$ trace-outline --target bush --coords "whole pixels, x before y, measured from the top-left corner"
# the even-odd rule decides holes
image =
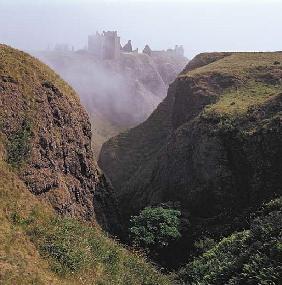
[[[215,241],[213,239],[204,236],[200,239],[199,239],[194,242],[194,246],[199,254],[201,254],[207,251],[213,247],[214,245],[215,247]]]
[[[32,136],[32,129],[31,124],[28,120],[24,120],[20,129],[14,134],[9,137],[9,141],[7,149],[8,153],[8,163],[12,165],[14,167],[19,167],[24,160],[25,160],[28,155],[30,151],[30,146],[29,142]]]
[[[253,214],[254,218],[251,222],[249,230],[233,234],[223,239],[213,247],[189,263],[179,271],[178,276],[183,284],[222,285],[248,284],[252,285],[261,284],[267,284],[271,285],[280,284],[282,273],[281,251],[282,225],[282,202],[281,198],[273,201],[267,204],[259,211]]]
[[[130,221],[130,229],[129,227],[130,238],[133,244],[146,249],[156,248],[163,248],[167,246],[172,241],[177,239],[181,237],[179,230],[180,224],[180,220],[179,218],[181,214],[180,211],[172,209],[168,209],[161,207],[147,207],[141,211],[139,215],[132,217]]]

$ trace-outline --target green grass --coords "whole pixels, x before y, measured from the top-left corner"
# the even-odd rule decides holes
[[[111,239],[96,226],[84,223],[71,218],[63,218],[56,215],[47,203],[40,201],[30,193],[11,167],[4,162],[0,160],[0,250],[1,254],[0,263],[0,283],[6,285],[53,284],[94,284],[105,285],[112,284],[161,285],[174,284],[171,279],[157,271],[141,254],[129,251],[121,246],[118,242]]]
[[[55,276],[49,268],[47,261],[40,257],[34,245],[24,231],[18,226],[13,223],[20,217],[25,220],[29,215],[33,208],[38,207],[42,215],[47,217],[48,215],[52,214],[50,208],[47,204],[41,203],[27,190],[24,184],[14,173],[12,168],[4,162],[5,156],[5,151],[2,151],[2,155],[0,155],[0,243],[0,284],[7,285],[54,284],[67,284],[64,282],[60,282],[59,278]],[[0,149],[5,145],[0,143]]]
[[[14,167],[20,167],[23,162],[24,162],[28,155],[31,147],[29,142],[32,136],[32,128],[31,124],[29,120],[24,120],[24,122],[22,126],[18,129],[18,131],[9,137],[8,136],[7,151],[8,156],[6,161]]]
[[[245,76],[249,74],[249,72],[257,68],[263,68],[269,66],[274,66],[276,61],[282,63],[282,52],[272,53],[274,52],[266,52],[262,53],[258,52],[232,52],[230,56],[227,56],[223,58],[211,63],[195,69],[179,76],[180,77],[192,77],[196,75],[203,74],[217,73],[226,74],[231,74],[238,79],[245,78]]]
[[[191,77],[196,79],[199,77],[203,77],[203,78],[216,75],[220,75],[233,78],[235,82],[231,88],[225,88],[223,87],[221,92],[217,92],[219,95],[218,100],[213,104],[206,106],[204,111],[205,115],[210,115],[214,114],[232,117],[236,117],[244,115],[252,108],[262,105],[270,99],[282,92],[282,87],[279,81],[282,71],[282,52],[271,53],[249,52],[233,52],[231,54],[214,61],[201,67],[199,67],[180,75],[179,78]],[[219,53],[211,54],[202,54],[203,60],[208,55],[215,57],[221,54]],[[266,82],[273,77],[276,82]]]
[[[170,284],[168,278],[159,273],[140,256],[136,253],[130,253],[124,249],[116,242],[111,240],[97,228],[86,225],[76,220],[69,218],[52,217],[42,223],[38,223],[36,211],[32,211],[29,217],[23,219],[13,213],[12,219],[14,224],[24,230],[36,247],[42,256],[49,261],[51,270],[61,277],[69,277],[77,275],[87,284],[141,284],[145,285],[162,284]],[[92,282],[88,272],[84,278],[83,273],[88,271],[94,276]]]
[[[221,94],[218,100],[215,104],[208,105],[204,111],[207,115],[212,114],[218,114],[218,115],[234,117],[245,115],[250,109],[262,105],[270,99],[278,95],[282,90],[282,86],[280,85],[277,86],[273,85],[265,85],[267,84],[252,81],[245,85],[238,88],[234,88],[226,90]]]

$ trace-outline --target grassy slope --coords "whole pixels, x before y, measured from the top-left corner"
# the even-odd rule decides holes
[[[25,186],[11,170],[5,162],[0,161],[0,195],[1,199],[0,212],[1,225],[0,246],[1,257],[0,262],[0,284],[11,284],[170,284],[169,279],[160,274],[141,257],[124,249],[116,242],[107,237],[99,229],[91,227],[72,219],[59,218],[52,211],[49,205],[39,201],[27,190]]]
[[[35,246],[23,229],[13,224],[11,219],[13,214],[16,213],[26,217],[33,207],[39,207],[43,211],[49,212],[48,207],[44,208],[32,195],[25,187],[23,183],[18,178],[9,168],[4,161],[0,161],[0,197],[1,201],[0,210],[0,217],[1,221],[0,225],[1,229],[0,241],[0,250],[1,254],[0,263],[0,284],[66,284],[60,282],[59,278],[52,273],[48,267],[48,263],[41,258]]]
[[[185,71],[178,77],[184,77],[191,76],[199,74],[203,74],[211,72],[226,73],[231,73],[235,76],[240,78],[244,78],[247,74],[250,69],[257,67],[264,67],[273,65],[277,61],[281,61],[282,57],[282,52],[231,52],[233,53],[228,53],[223,57],[219,57],[214,61],[202,66],[197,67],[192,70],[185,72]],[[215,59],[217,54],[220,55],[220,53],[211,54]],[[210,55],[208,52],[206,55]],[[205,54],[201,54],[204,56]]]
[[[276,72],[278,77],[281,75],[277,73],[282,69],[281,65],[282,61],[282,52],[270,53],[241,53],[233,53],[209,64],[185,72],[178,77],[181,78],[207,76],[213,74],[220,74],[226,76],[231,76],[237,80],[240,85],[236,88],[231,88],[224,91],[217,102],[205,108],[210,112],[235,115],[242,115],[246,113],[250,107],[256,107],[263,104],[282,91],[281,84],[264,82],[260,79],[267,78],[271,73],[272,77]],[[278,69],[275,71],[275,67]]]
[[[158,272],[139,254],[130,252],[108,237],[99,229],[73,219],[59,217],[53,211],[50,205],[31,194],[17,174],[18,169],[9,163],[9,146],[14,143],[13,139],[17,139],[16,145],[24,143],[16,137],[10,137],[8,142],[7,137],[2,134],[0,129],[0,260],[0,284],[6,285],[29,284],[122,284],[171,284],[170,280]],[[73,104],[78,104],[78,99],[73,90],[45,66],[26,54],[12,49],[6,46],[0,45],[0,75],[1,79],[9,82],[16,81],[18,85],[20,95],[27,99],[27,104],[32,104],[33,82],[38,82],[40,74],[44,74],[44,81],[46,78],[54,83],[69,96]],[[3,112],[7,112],[4,105]],[[25,157],[23,156],[23,165]]]
[[[0,44],[0,76],[3,76],[9,80],[10,78],[18,83],[20,90],[24,92],[25,96],[29,96],[28,92],[32,92],[31,87],[33,82],[44,81],[48,80],[54,84],[60,90],[65,94],[69,94],[69,99],[74,103],[78,103],[78,98],[76,95],[74,90],[55,73],[47,66],[36,59],[19,50],[13,49],[8,46]]]

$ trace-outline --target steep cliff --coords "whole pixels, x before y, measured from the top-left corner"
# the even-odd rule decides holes
[[[105,228],[115,232],[119,221],[112,189],[95,163],[91,149],[91,133],[89,119],[73,89],[51,70],[33,57],[4,45],[0,45],[0,252],[0,283],[5,285],[56,284],[76,285],[83,284],[121,284],[156,284],[165,285],[172,284],[171,280],[160,273],[136,253],[131,253],[106,235],[97,224],[97,220]]]
[[[120,58],[115,60],[100,60],[92,54],[86,51],[70,52],[61,52],[52,51],[48,52],[39,52],[34,54],[54,69],[68,82],[73,86],[79,95],[83,104],[89,113],[91,121],[93,121],[92,130],[97,139],[94,142],[94,151],[98,155],[102,143],[111,137],[116,135],[122,131],[138,124],[144,121],[166,95],[168,86],[177,76],[187,63],[187,58],[179,56],[174,56],[164,52],[156,53],[150,56],[134,52],[130,53],[121,53]]]
[[[189,219],[194,228],[192,232],[209,230],[220,236],[232,228],[240,227],[242,220],[233,221],[236,216],[243,215],[244,210],[257,206],[264,200],[277,195],[281,195],[282,143],[281,113],[282,109],[282,52],[276,53],[223,53],[201,54],[193,59],[170,87],[166,98],[144,123],[111,139],[103,145],[99,160],[99,164],[113,183],[119,198],[119,204],[126,218],[148,205],[153,205],[168,201],[179,202],[182,210]]]
[[[78,98],[74,91],[53,72],[49,68],[33,58],[23,53],[1,45],[0,50],[1,67],[0,72],[0,130],[2,138],[5,143],[7,154],[7,161],[15,170],[33,194],[49,201],[58,213],[80,218],[84,220],[93,221],[97,220],[106,227],[118,225],[115,201],[112,195],[112,189],[96,166],[91,148],[91,128],[88,116],[82,107]]]

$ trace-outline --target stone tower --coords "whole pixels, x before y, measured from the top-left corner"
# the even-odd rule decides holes
[[[150,49],[149,45],[146,45],[144,49],[143,48],[143,53],[148,55],[151,56],[152,52],[151,47]]]
[[[132,52],[133,51],[132,46],[131,40],[128,40],[127,44],[125,44],[125,45],[122,49],[123,52]]]
[[[184,49],[182,45],[176,45],[174,50],[176,55],[179,56],[183,57],[184,55]]]
[[[101,34],[97,32],[95,35],[90,35],[88,38],[88,51],[94,54],[99,58],[104,60],[108,59],[109,60],[114,60],[119,58],[120,54],[120,38],[117,34],[117,31],[103,31],[103,33]]]

